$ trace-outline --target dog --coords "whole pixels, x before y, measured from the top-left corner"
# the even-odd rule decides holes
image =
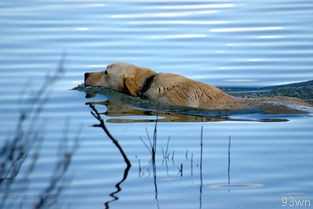
[[[310,105],[301,100],[295,98],[279,97],[244,98],[238,98],[228,94],[216,87],[175,74],[169,73],[158,73],[148,68],[140,67],[132,64],[121,62],[109,64],[103,72],[88,72],[84,74],[84,82],[85,86],[96,86],[109,88],[128,95],[154,101],[162,105],[177,106],[183,106],[195,108],[218,110],[240,110],[254,108],[268,109],[269,108],[277,108],[277,106],[287,106],[289,109],[296,106],[303,106],[310,107]]]

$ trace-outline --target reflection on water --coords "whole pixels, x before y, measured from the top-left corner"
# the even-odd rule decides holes
[[[126,166],[125,170],[124,170],[122,179],[115,184],[116,191],[114,191],[108,195],[111,197],[112,197],[112,199],[105,202],[104,204],[106,209],[110,208],[110,204],[115,201],[118,201],[119,200],[118,193],[122,191],[121,184],[127,179],[130,168],[130,166]]]
[[[118,200],[119,199],[117,195],[122,189],[121,186],[122,183],[127,179],[128,173],[131,167],[131,163],[120,144],[119,144],[118,140],[115,139],[107,128],[104,121],[101,116],[97,109],[93,103],[88,103],[89,107],[92,109],[91,113],[99,122],[99,124],[92,125],[95,127],[100,127],[106,134],[117,148],[120,152],[120,153],[123,157],[126,167],[124,171],[123,178],[115,184],[116,189],[117,190],[111,193],[110,192],[110,196],[114,199],[105,202],[105,208],[110,208],[110,203]]]
[[[96,96],[96,92],[100,92],[101,94],[105,94],[108,100],[96,102],[92,101],[93,104],[103,105],[105,110],[102,114],[108,115],[107,121],[113,123],[149,122],[154,122],[154,117],[158,111],[159,119],[160,122],[208,122],[229,121],[274,122],[285,122],[289,120],[285,118],[289,115],[284,115],[280,116],[276,114],[286,112],[288,112],[282,107],[277,106],[276,108],[279,112],[272,114],[265,114],[258,109],[252,109],[233,111],[226,110],[222,111],[184,107],[177,107],[161,106],[148,100],[141,99],[137,97],[133,97],[108,89],[97,87],[87,88],[79,86],[73,89],[78,90],[87,91],[85,98],[92,98]],[[269,103],[267,109],[276,110]],[[266,109],[266,105],[264,105],[264,109]]]
[[[240,121],[263,122],[285,122],[289,119],[281,118],[275,118],[275,115],[265,115],[253,114],[255,117],[248,115],[245,118],[245,113],[247,114],[250,112],[240,112],[236,113],[237,117],[232,117],[231,113],[216,113],[208,112],[208,114],[204,111],[199,111],[195,110],[186,112],[179,113],[175,113],[177,109],[173,112],[161,112],[167,109],[159,111],[159,115],[160,117],[158,121],[161,122],[208,122],[231,121]],[[105,106],[107,110],[103,114],[109,116],[106,120],[107,122],[114,123],[154,122],[157,111],[156,109],[149,110],[134,106],[130,106],[111,100],[112,101],[97,102],[97,104],[101,104]]]
[[[274,1],[266,0],[254,1],[240,0],[198,1],[102,0],[30,1],[2,0],[0,4],[0,22],[1,26],[0,41],[0,115],[1,187],[0,198],[7,197],[12,201],[0,201],[1,208],[32,208],[46,202],[49,208],[143,208],[149,209],[162,208],[251,208],[258,209],[279,207],[282,196],[291,196],[296,198],[312,200],[313,124],[311,115],[278,115],[251,113],[221,114],[183,110],[186,112],[159,111],[154,169],[151,160],[149,136],[152,143],[157,111],[145,102],[143,107],[130,102],[116,100],[97,93],[94,98],[85,98],[83,92],[68,90],[81,83],[84,72],[102,70],[108,64],[119,61],[124,61],[147,67],[159,72],[171,72],[217,86],[258,87],[312,80],[313,31],[312,12],[313,4],[312,0],[292,1],[286,0]],[[21,92],[35,93],[41,85],[46,74],[54,70],[63,51],[67,51],[66,74],[48,92],[44,108],[39,110],[40,116],[36,127],[40,132],[31,131],[32,136],[26,145],[7,149],[16,135],[29,136],[27,126],[21,132],[16,130],[21,119],[20,110],[30,106],[21,102]],[[90,114],[91,108],[84,103],[106,101],[96,107],[111,133],[118,141],[132,165],[131,170],[126,166],[120,153],[101,129],[92,127],[98,121]],[[19,168],[15,166],[10,175],[18,170],[20,176],[14,183],[2,175],[11,161],[8,156],[18,165],[27,155],[28,160]],[[78,149],[75,145],[76,129],[82,129]],[[65,149],[66,141],[75,143]],[[6,155],[11,150],[15,150],[14,155]],[[69,155],[75,149],[75,155]],[[31,145],[31,152],[26,151]]]
[[[230,190],[245,189],[254,189],[263,187],[265,185],[263,185],[259,183],[242,183],[244,184],[236,183],[231,183],[231,141],[232,139],[230,135],[228,143],[228,163],[227,174],[228,178],[227,180],[227,184],[220,184],[210,185],[209,188],[214,189],[227,189],[229,194],[232,191]]]

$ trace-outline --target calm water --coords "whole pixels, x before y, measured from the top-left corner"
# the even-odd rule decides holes
[[[23,1],[1,0],[0,5],[0,71],[1,75],[0,86],[0,141],[3,147],[6,138],[12,141],[16,132],[20,110],[29,107],[29,103],[21,103],[23,97],[31,96],[41,86],[46,74],[54,71],[66,52],[65,75],[45,92],[50,98],[43,103],[44,107],[36,124],[34,133],[44,139],[42,145],[34,144],[13,186],[5,190],[1,187],[2,208],[32,208],[47,189],[61,149],[60,142],[69,141],[70,147],[80,129],[79,146],[63,179],[59,184],[66,186],[55,201],[49,202],[53,208],[166,208],[282,208],[282,198],[287,197],[290,205],[290,200],[306,200],[307,208],[313,207],[313,115],[285,115],[267,116],[256,114],[234,116],[247,119],[243,121],[221,121],[195,117],[186,119],[179,116],[158,123],[156,159],[152,164],[150,152],[142,140],[149,146],[146,129],[151,137],[153,133],[155,114],[144,116],[141,111],[109,118],[107,125],[112,134],[118,139],[132,164],[131,168],[127,169],[122,157],[116,148],[100,128],[91,126],[98,122],[90,113],[90,109],[84,102],[107,100],[103,94],[87,100],[82,92],[68,90],[82,82],[83,72],[101,70],[108,64],[118,61],[124,61],[151,68],[159,72],[174,72],[204,82],[221,86],[265,86],[313,79],[313,1],[266,0],[252,1],[245,0],[195,1],[127,1],[71,0]],[[35,168],[30,172],[26,188],[22,177],[32,163],[31,157],[36,149],[40,153]],[[256,122],[263,118],[275,118],[285,122]],[[26,121],[23,128],[25,135],[32,121]],[[97,105],[99,112],[106,111],[106,106]],[[203,141],[201,146],[201,127],[203,127]],[[3,198],[7,194],[5,203]]]

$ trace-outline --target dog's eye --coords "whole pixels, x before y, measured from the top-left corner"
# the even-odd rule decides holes
[[[109,71],[105,70],[104,74],[108,74],[108,72]]]

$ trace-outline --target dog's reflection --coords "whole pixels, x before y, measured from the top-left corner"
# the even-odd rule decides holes
[[[144,122],[154,122],[156,117],[148,117],[151,116],[155,116],[158,112],[159,117],[158,122],[203,122],[224,121],[230,119],[227,117],[205,117],[175,113],[153,109],[146,109],[139,107],[127,102],[121,100],[117,98],[110,98],[110,100],[100,101],[94,102],[88,102],[88,103],[105,106],[105,111],[100,113],[110,117],[105,121],[112,123],[121,123]],[[96,94],[87,93],[85,98],[95,98]],[[132,116],[128,118],[128,116]],[[134,120],[134,116],[136,117]]]
[[[285,118],[275,117],[271,114],[267,115],[265,114],[260,117],[255,118],[247,117],[245,116],[251,114],[256,113],[254,109],[250,111],[239,112],[226,110],[219,112],[208,110],[193,108],[172,107],[160,106],[153,104],[145,104],[143,105],[139,102],[126,99],[121,96],[117,95],[108,95],[109,100],[95,102],[95,101],[87,102],[91,104],[102,105],[105,110],[101,114],[107,115],[106,122],[112,123],[155,122],[155,116],[158,115],[159,117],[158,122],[210,122],[233,121],[243,121],[266,122],[285,122],[289,120]],[[96,93],[87,93],[85,96],[86,98],[91,99],[96,97]]]

